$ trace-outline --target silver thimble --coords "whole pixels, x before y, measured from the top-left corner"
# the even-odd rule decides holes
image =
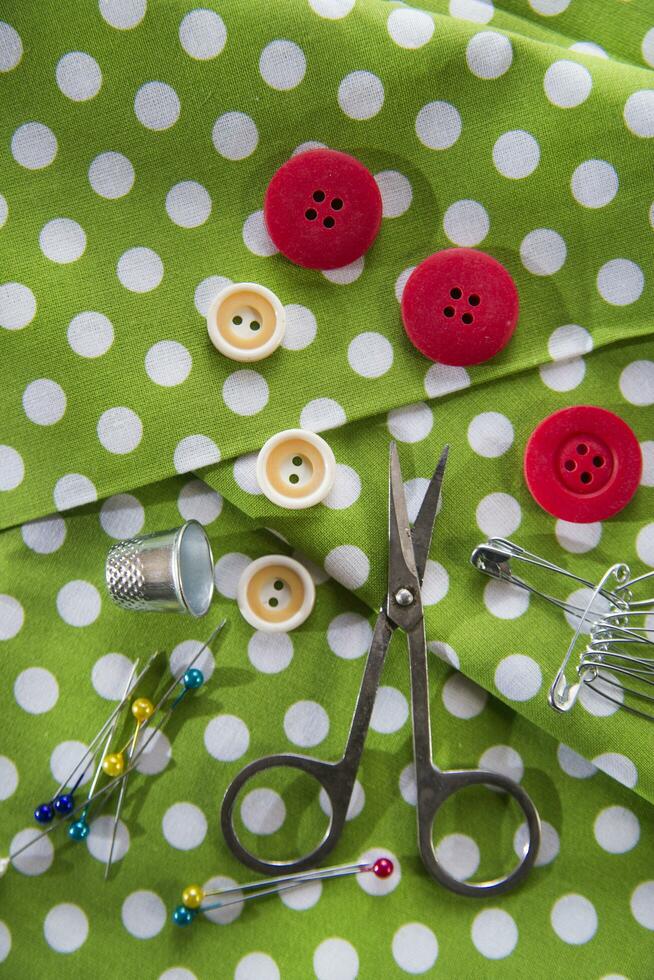
[[[105,573],[108,592],[113,601],[124,608],[133,610],[186,612],[195,617],[201,617],[208,611],[214,591],[212,551],[204,527],[194,520],[190,520],[178,528],[132,538],[118,542],[112,546],[107,556]]]

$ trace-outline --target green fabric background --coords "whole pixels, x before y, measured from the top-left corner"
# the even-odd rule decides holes
[[[485,580],[467,563],[474,544],[500,533],[593,580],[618,558],[640,573],[654,566],[654,405],[653,268],[654,5],[648,2],[537,0],[424,2],[432,15],[381,0],[309,0],[205,3],[221,18],[185,21],[194,4],[177,0],[23,3],[0,0],[0,18],[20,35],[0,25],[0,351],[5,375],[0,397],[0,627],[3,657],[0,787],[3,853],[30,824],[31,809],[54,790],[53,751],[68,741],[88,742],[112,707],[106,695],[126,661],[161,648],[178,663],[224,613],[231,624],[216,648],[216,672],[167,730],[173,754],[159,775],[132,776],[123,819],[130,846],[103,884],[101,823],[86,846],[51,834],[56,854],[36,846],[0,883],[0,972],[17,979],[67,969],[75,976],[143,976],[167,980],[392,977],[421,972],[429,976],[650,977],[654,968],[654,847],[651,834],[654,780],[651,725],[620,712],[603,717],[593,699],[560,717],[547,707],[545,694],[572,633],[561,613]],[[385,589],[387,446],[396,437],[411,500],[417,500],[445,441],[452,447],[425,588],[435,760],[442,767],[476,766],[484,753],[523,781],[546,822],[543,862],[523,888],[501,899],[476,902],[450,895],[426,876],[417,857],[409,775],[408,662],[401,640],[390,649],[375,730],[370,732],[360,775],[364,804],[346,827],[333,863],[389,850],[401,869],[387,895],[368,895],[354,879],[327,883],[293,909],[276,897],[243,908],[230,923],[174,928],[168,919],[184,885],[218,875],[251,880],[222,843],[217,816],[224,788],[244,763],[268,752],[297,749],[308,728],[323,734],[310,753],[335,760],[344,744],[363,665],[367,629]],[[311,140],[354,153],[379,177],[386,210],[381,232],[364,261],[331,276],[294,267],[274,251],[257,218],[269,176],[298,147]],[[407,343],[397,305],[407,271],[432,251],[454,244],[479,246],[507,265],[519,288],[522,315],[512,342],[493,362],[466,370],[430,365]],[[629,507],[602,526],[566,526],[539,510],[520,474],[524,443],[538,421],[562,405],[600,404],[627,420],[644,447],[644,482]],[[218,595],[206,622],[126,613],[104,598],[103,557],[115,538],[174,525],[193,515],[205,523],[214,549]],[[318,509],[290,513],[270,505],[252,483],[254,455],[269,434],[299,424],[324,431],[339,464],[336,489]],[[248,559],[279,551],[306,555],[318,582],[316,611],[289,637],[264,638],[241,621],[234,599],[236,577]],[[290,326],[282,350],[246,370],[220,357],[208,341],[203,311],[226,279],[262,282],[286,303]],[[447,808],[435,837],[463,833],[479,845],[481,875],[512,859],[516,819],[499,796]],[[275,838],[288,849],[306,843],[320,822],[282,784],[266,781],[286,799],[287,817]],[[172,87],[180,105],[163,130],[144,126],[142,85],[154,81]],[[124,286],[125,252],[150,248],[164,268],[158,285],[133,264],[142,292]],[[99,154],[127,157],[135,177],[99,194]],[[519,129],[532,136],[510,141],[509,167],[531,156],[531,172],[511,179],[493,162],[496,141]],[[450,103],[461,133],[441,124],[424,126],[433,102]],[[225,113],[239,113],[239,134],[225,158]],[[583,206],[577,169],[590,160],[585,192],[596,206]],[[470,853],[471,840],[449,838],[458,862]],[[154,108],[160,119],[175,97],[160,89]],[[569,48],[593,41],[609,58]],[[303,725],[286,712],[302,701]]]

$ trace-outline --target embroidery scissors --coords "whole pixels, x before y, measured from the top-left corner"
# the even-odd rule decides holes
[[[414,753],[416,776],[418,849],[426,871],[446,888],[461,895],[482,897],[506,892],[524,879],[535,862],[540,841],[540,819],[534,803],[522,787],[504,774],[478,769],[441,771],[432,760],[431,731],[428,686],[427,654],[421,586],[431,542],[449,446],[445,448],[429,485],[413,528],[410,526],[397,447],[390,444],[388,592],[376,622],[347,742],[341,760],[333,763],[298,754],[284,753],[265,756],[245,766],[229,786],[224,798],[221,813],[221,826],[227,844],[238,859],[259,873],[274,874],[280,871],[291,873],[314,867],[333,850],[343,830],[387,651],[395,628],[401,628],[407,635],[409,651]],[[439,809],[453,794],[479,784],[509,793],[521,809],[526,820],[528,840],[519,864],[505,876],[482,882],[466,882],[453,877],[438,860],[432,837],[432,829]],[[309,854],[292,861],[265,861],[246,849],[238,837],[234,823],[234,809],[238,795],[248,781],[259,772],[284,767],[300,770],[317,780],[331,801],[331,820],[321,843]]]

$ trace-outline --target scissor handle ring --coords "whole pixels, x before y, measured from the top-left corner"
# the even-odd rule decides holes
[[[342,789],[346,778],[342,770],[342,763],[328,763],[301,755],[282,753],[260,758],[245,766],[236,776],[226,791],[221,808],[221,827],[225,841],[235,857],[253,870],[264,874],[293,873],[313,868],[334,849],[342,830],[349,801],[349,795],[343,807],[342,800]],[[297,769],[313,777],[327,793],[331,804],[331,816],[322,841],[313,851],[298,859],[291,861],[266,861],[249,852],[239,838],[234,825],[234,810],[237,798],[244,785],[257,773],[274,768],[284,767]]]
[[[450,891],[469,897],[484,897],[505,893],[523,881],[535,863],[541,839],[541,826],[539,814],[531,798],[519,784],[503,774],[482,770],[454,770],[442,772],[434,768],[432,780],[428,778],[422,786],[418,785],[418,839],[421,858],[429,874]],[[515,868],[505,876],[488,881],[473,883],[456,879],[439,863],[434,846],[432,831],[438,811],[445,801],[457,792],[474,785],[483,785],[506,791],[519,805],[526,819],[527,827],[527,846],[525,852]]]

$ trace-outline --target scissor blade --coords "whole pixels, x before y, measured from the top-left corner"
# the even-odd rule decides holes
[[[398,586],[411,587],[411,580],[418,580],[411,529],[407,509],[402,476],[396,443],[392,442],[390,448],[389,479],[389,589],[393,594]]]
[[[412,531],[413,550],[419,581],[422,582],[430,547],[441,491],[445,468],[448,461],[449,445],[445,445],[435,471],[430,481],[414,525]]]

